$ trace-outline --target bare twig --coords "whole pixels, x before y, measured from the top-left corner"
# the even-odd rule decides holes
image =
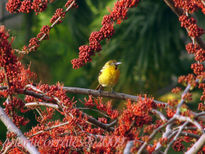
[[[158,115],[161,119],[161,120],[166,121],[167,121],[167,119],[160,111],[153,109],[152,108],[152,113],[154,113]]]
[[[169,149],[171,146],[177,139],[181,133],[184,128],[189,122],[185,122],[182,126],[181,125],[176,135],[172,141],[168,143],[170,144],[167,145],[167,148],[166,148],[164,153],[167,154]]]
[[[130,141],[128,141],[124,150],[123,154],[130,154],[130,150],[132,147],[134,143],[134,141],[132,140]]]
[[[191,118],[179,115],[175,114],[174,117],[180,121],[186,121],[191,123],[197,127],[202,133],[203,131],[203,129],[200,124],[196,121],[191,119]]]
[[[188,93],[191,87],[191,86],[189,83],[183,92],[181,96],[181,99],[177,107],[176,114],[179,115],[180,113],[181,107],[183,104],[185,100],[184,101],[184,96]],[[195,81],[198,82],[198,79]]]
[[[110,126],[113,126],[113,123],[116,123],[116,121],[113,121],[113,122],[109,124],[105,124],[101,122],[100,122],[94,118],[90,116],[83,112],[82,111],[82,116],[85,117],[87,117],[88,121],[89,122],[90,122],[95,125],[106,130],[110,131],[114,131],[114,128]]]
[[[30,103],[26,103],[25,106],[26,107],[39,106],[43,106],[50,107],[56,109],[58,109],[59,108],[57,104],[54,104],[42,102],[28,102]]]
[[[35,109],[38,113],[40,116],[42,120],[43,118],[43,116],[38,108],[35,108]]]
[[[36,147],[31,144],[29,140],[27,140],[25,136],[22,133],[11,120],[6,114],[3,109],[4,108],[0,107],[0,117],[1,121],[2,121],[9,131],[15,133],[17,136],[17,138],[20,143],[29,153],[36,154],[40,154],[36,148]]]
[[[42,91],[31,84],[27,84],[24,88],[25,91],[26,89],[30,88],[34,91],[41,93],[44,93]]]
[[[200,135],[198,135],[191,133],[185,132],[181,132],[181,135],[188,136],[190,137],[199,139],[200,137]]]
[[[2,154],[7,154],[9,149],[12,147],[13,143],[9,143],[11,144],[7,145],[4,151],[2,151]]]
[[[168,138],[168,137],[172,132],[172,128],[171,130],[173,123],[171,123],[166,126],[166,130],[163,134],[162,137],[164,138]],[[162,146],[160,142],[158,142],[156,147],[155,150],[156,153],[159,151]]]
[[[144,143],[140,148],[138,151],[138,154],[141,154],[144,149],[148,144],[149,141],[152,140],[157,133],[157,132],[163,128],[167,125],[173,122],[175,119],[173,116],[170,120],[169,120],[164,124],[160,126],[152,132],[152,133],[149,137],[147,141],[145,142]]]
[[[27,138],[30,138],[37,135],[50,130],[56,128],[69,124],[71,122],[64,122],[66,123],[62,123],[48,128],[44,130],[39,131],[34,134],[33,134]]]
[[[205,146],[205,134],[203,134],[195,144],[184,154],[194,154],[198,152],[201,148],[204,144]]]
[[[76,109],[83,110],[91,110],[97,112],[105,117],[110,118],[108,115],[98,110],[92,108],[86,107],[88,108],[84,107],[79,107]]]
[[[196,134],[185,132],[181,132],[181,135],[190,137],[198,139],[202,136]],[[177,134],[178,130],[175,130],[172,134],[168,136],[168,141],[170,139]],[[186,128],[185,126],[184,129]],[[181,126],[180,125],[180,127],[181,127]]]

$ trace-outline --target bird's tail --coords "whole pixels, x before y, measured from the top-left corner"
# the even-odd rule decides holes
[[[96,90],[103,90],[104,88],[100,83],[96,88]]]

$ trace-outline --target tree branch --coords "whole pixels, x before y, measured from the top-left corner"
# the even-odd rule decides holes
[[[68,93],[80,94],[87,95],[97,96],[102,97],[106,97],[116,99],[126,100],[129,99],[136,102],[139,100],[139,96],[131,95],[123,93],[114,92],[114,93],[106,91],[102,91],[90,89],[75,87],[63,87],[64,90]],[[49,99],[51,98],[45,95],[41,93],[36,93],[30,90],[24,89],[25,90],[21,89],[23,90],[19,90],[20,93],[29,95],[33,96],[32,95],[38,98],[48,101],[53,101]],[[159,104],[167,106],[168,105],[167,103],[156,100],[152,100],[157,104]],[[0,86],[0,90],[5,90],[8,88],[4,86],[2,86],[1,88]],[[143,97],[140,98],[144,99]]]
[[[132,140],[130,141],[128,141],[124,150],[123,154],[130,154],[130,150],[132,147],[134,143],[134,141]]]
[[[6,114],[3,109],[4,108],[0,107],[0,117],[1,121],[2,121],[9,131],[15,133],[17,136],[17,138],[20,143],[29,153],[36,154],[40,154],[36,148],[36,147],[31,144],[29,140],[27,140],[25,136],[22,133],[11,120]]]
[[[176,135],[172,141],[168,143],[170,144],[167,145],[167,148],[166,148],[164,153],[167,154],[169,149],[171,146],[177,139],[180,135],[184,128],[189,122],[187,121],[181,126],[180,127]]]
[[[152,109],[151,112],[158,115],[161,119],[161,120],[166,121],[167,121],[167,118],[163,115],[164,114],[159,111],[155,109]]]
[[[83,88],[73,87],[63,87],[64,90],[69,93],[81,94],[88,95],[103,97],[113,98],[116,99],[120,99],[125,100],[130,99],[131,101],[135,101],[135,102],[139,100],[139,96],[136,96],[122,93],[114,92],[114,93],[106,91],[102,91],[90,89]],[[162,104],[166,106],[168,104],[160,101],[154,100],[152,100],[157,104]],[[140,98],[144,99],[143,97]]]
[[[152,132],[152,133],[149,137],[147,141],[145,141],[143,145],[142,145],[138,151],[138,154],[141,154],[146,146],[147,146],[149,141],[152,140],[157,133],[157,132],[163,128],[167,125],[173,122],[174,120],[175,122],[175,118],[173,117],[164,124],[160,126]]]
[[[203,134],[195,144],[184,154],[192,154],[196,153],[200,150],[203,145],[205,145],[205,134]]]

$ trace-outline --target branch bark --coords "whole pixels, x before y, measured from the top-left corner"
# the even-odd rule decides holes
[[[128,141],[124,150],[123,154],[130,154],[130,150],[132,147],[134,143],[134,141],[132,140],[130,141]]]
[[[126,100],[129,99],[132,101],[136,101],[135,102],[139,100],[139,96],[131,95],[123,93],[114,92],[114,93],[107,91],[102,91],[90,89],[75,87],[63,87],[64,90],[68,93],[81,94],[86,95],[90,95],[98,97],[106,97],[116,99]],[[46,101],[50,101],[54,103],[56,102],[53,100],[51,100],[51,97],[49,97],[41,93],[36,93],[30,90],[22,89],[23,90],[19,90],[19,93],[33,96],[37,98],[38,98],[42,99]],[[167,106],[168,105],[167,103],[156,100],[152,100],[157,104],[159,104]],[[2,86],[1,88],[0,86],[0,90],[5,90],[8,88],[4,86]],[[144,99],[143,97],[140,98]]]
[[[81,94],[88,95],[103,97],[113,98],[116,99],[120,99],[125,100],[130,99],[131,101],[135,101],[135,102],[139,100],[139,96],[136,96],[122,93],[114,92],[102,91],[90,89],[83,88],[73,87],[63,87],[64,90],[69,93]],[[160,101],[154,100],[152,100],[157,104],[162,104],[166,106],[168,104]],[[143,97],[140,98],[144,99]]]
[[[54,104],[42,102],[28,102],[30,103],[26,103],[25,106],[26,107],[39,106],[43,106],[50,107],[56,109],[58,109],[59,108],[57,104]]]
[[[192,154],[196,153],[200,150],[203,145],[205,145],[205,134],[203,134],[199,139],[191,148],[192,149],[190,149],[184,154]]]
[[[19,130],[16,126],[8,116],[7,116],[2,107],[0,107],[0,117],[1,121],[2,121],[9,131],[15,133],[17,136],[17,138],[20,143],[29,153],[36,154],[40,154],[36,148],[36,147],[31,144],[29,140],[27,140],[27,139],[20,130],[20,128]]]

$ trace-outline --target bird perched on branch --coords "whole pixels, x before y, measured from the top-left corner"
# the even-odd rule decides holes
[[[101,69],[99,74],[98,79],[99,84],[96,89],[99,90],[103,90],[104,87],[108,87],[112,89],[111,90],[113,93],[113,88],[116,84],[118,81],[120,73],[118,66],[118,65],[122,63],[120,62],[115,61],[117,60],[108,60],[110,61],[106,62],[102,69]]]

